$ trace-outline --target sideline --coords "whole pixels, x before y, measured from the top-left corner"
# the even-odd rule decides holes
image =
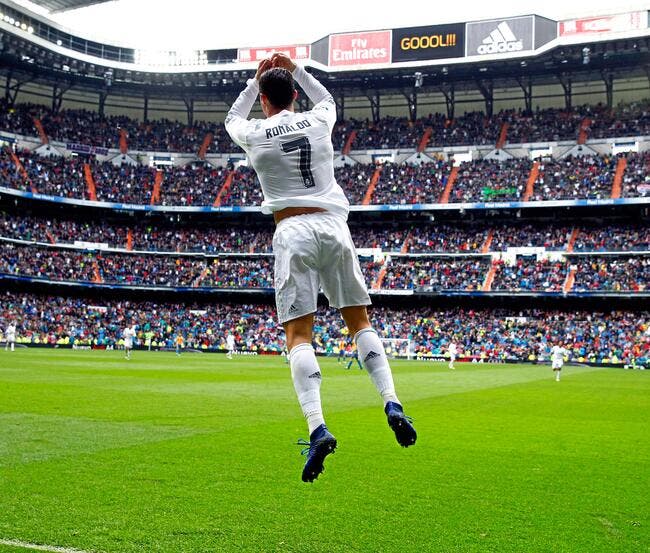
[[[0,538],[0,545],[12,546],[15,547],[53,553],[94,553],[92,552],[71,548],[56,546],[34,544],[17,540],[4,539]]]

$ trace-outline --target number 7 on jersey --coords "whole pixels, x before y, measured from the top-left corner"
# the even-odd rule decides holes
[[[299,154],[299,168],[304,185],[307,189],[315,186],[314,178],[311,169],[311,145],[307,136],[282,143],[281,146],[282,151],[288,153],[298,150]]]

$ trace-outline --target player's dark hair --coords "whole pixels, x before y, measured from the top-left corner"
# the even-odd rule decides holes
[[[285,109],[289,107],[293,101],[295,89],[294,81],[290,72],[286,69],[277,67],[266,71],[260,76],[259,83],[260,92],[266,96],[271,105],[278,109]]]

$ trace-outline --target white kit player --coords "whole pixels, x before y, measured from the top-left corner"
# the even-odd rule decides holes
[[[16,324],[13,322],[9,322],[5,330],[5,351],[11,350],[12,352],[15,351],[16,329]]]
[[[126,359],[130,359],[130,353],[133,347],[134,339],[136,335],[135,326],[128,326],[124,329],[122,337],[124,341],[125,357]]]
[[[449,369],[450,369],[454,370],[455,368],[454,363],[456,359],[458,351],[456,343],[452,341],[453,342],[450,342],[448,346],[449,360]]]
[[[551,349],[551,359],[552,369],[555,373],[556,377],[556,381],[560,382],[560,376],[564,361],[564,358],[568,351],[560,345],[556,344]]]
[[[276,303],[279,321],[285,330],[292,379],[310,434],[302,476],[303,481],[312,482],[323,470],[324,457],[333,452],[338,443],[325,424],[320,397],[321,374],[312,344],[313,326],[319,288],[323,289],[331,306],[340,309],[347,326],[356,343],[360,359],[382,397],[388,422],[399,444],[406,447],[416,443],[416,432],[396,396],[391,371],[381,340],[371,326],[366,309],[370,300],[347,224],[349,202],[334,176],[331,133],[336,120],[336,107],[333,97],[316,79],[283,54],[276,54],[260,62],[255,79],[250,79],[228,113],[225,126],[233,141],[243,148],[260,181],[263,193],[262,212],[273,215],[277,226],[273,237]],[[294,101],[297,96],[294,79],[314,104],[312,111],[294,113]],[[258,96],[266,119],[247,119]]]
[[[235,343],[235,338],[233,334],[229,332],[226,338],[227,354],[227,356],[228,360],[233,358],[233,354],[235,351],[236,344]]]

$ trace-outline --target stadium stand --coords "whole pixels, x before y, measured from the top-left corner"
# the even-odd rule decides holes
[[[450,339],[458,343],[460,356],[480,360],[539,360],[539,344],[561,341],[569,351],[571,359],[578,362],[611,363],[628,362],[633,356],[643,364],[650,355],[650,341],[645,339],[650,327],[650,313],[645,311],[635,313],[620,311],[601,312],[544,310],[465,309],[399,308],[374,307],[370,312],[372,322],[382,337],[410,339],[414,342],[414,353],[423,357],[442,356]],[[124,320],[134,320],[138,327],[138,341],[142,347],[172,347],[178,329],[182,331],[188,348],[203,350],[224,350],[226,333],[234,328],[238,349],[258,353],[280,353],[284,346],[283,334],[267,306],[242,303],[197,304],[77,298],[4,292],[0,296],[0,328],[4,329],[8,316],[18,319],[18,343],[41,345],[115,346],[120,343]],[[319,308],[316,317],[315,343],[320,353],[337,353],[336,344],[342,338],[340,316],[335,310]]]

